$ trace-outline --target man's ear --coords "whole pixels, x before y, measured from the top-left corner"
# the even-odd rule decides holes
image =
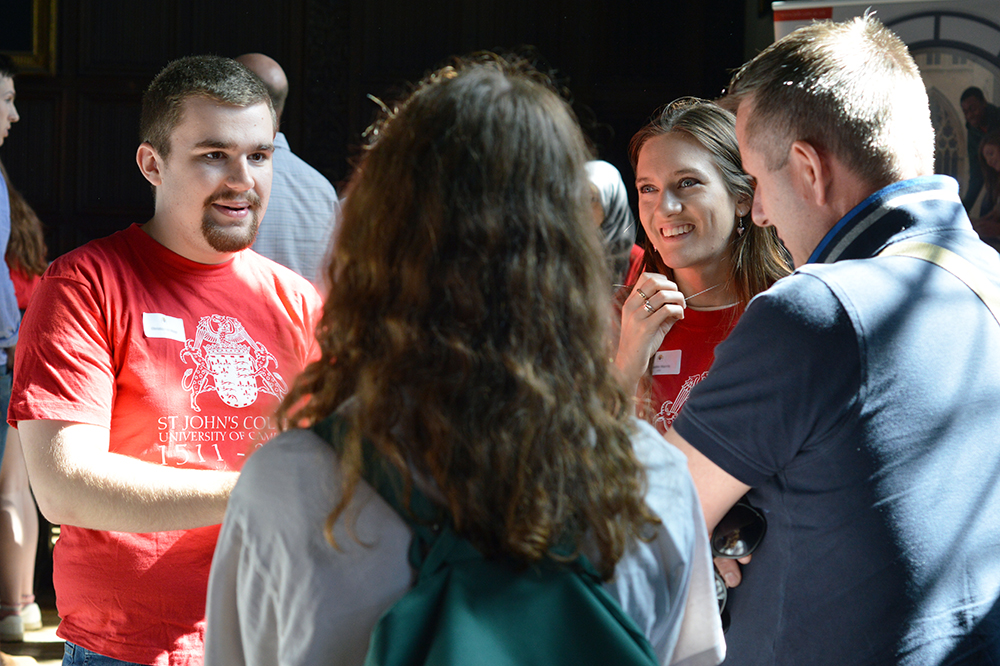
[[[831,170],[826,158],[811,143],[801,140],[793,141],[788,156],[789,172],[795,186],[817,206],[827,206],[830,193]]]
[[[156,150],[147,142],[142,142],[138,148],[136,158],[138,166],[143,175],[154,187],[160,185],[162,181],[162,170],[164,161]]]

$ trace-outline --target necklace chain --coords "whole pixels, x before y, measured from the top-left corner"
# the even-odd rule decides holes
[[[702,290],[690,296],[685,296],[685,304],[690,300],[705,293],[721,286],[727,282],[722,282]],[[629,285],[621,284],[613,284],[612,286],[615,288],[621,288],[626,287]],[[730,307],[738,303],[733,303],[720,307]]]
[[[685,297],[685,303],[690,300],[698,296],[714,289],[726,283],[719,283],[696,293],[690,296]]]

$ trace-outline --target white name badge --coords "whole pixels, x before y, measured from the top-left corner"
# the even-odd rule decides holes
[[[681,358],[681,350],[660,351],[654,354],[652,372],[653,376],[660,375],[676,375],[680,374]]]
[[[175,340],[184,343],[186,339],[183,320],[179,318],[173,317],[158,313],[143,313],[143,325],[144,333],[147,338],[162,338]]]

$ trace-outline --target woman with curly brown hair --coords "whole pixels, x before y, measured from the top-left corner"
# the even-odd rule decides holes
[[[650,639],[661,662],[716,663],[721,636],[702,518],[682,456],[631,414],[631,404],[608,365],[607,267],[590,212],[584,140],[568,106],[528,67],[485,56],[436,71],[378,125],[350,184],[329,276],[331,287],[317,335],[323,356],[303,372],[278,412],[285,432],[250,458],[230,501],[213,565],[209,596],[206,664],[361,662],[376,620],[412,585],[407,553],[412,533],[361,477],[361,437],[404,478],[448,511],[456,529],[483,554],[530,566],[568,546],[586,550],[611,592]],[[336,412],[350,428],[341,455],[309,430],[300,430]]]
[[[34,599],[34,571],[38,530],[37,508],[31,493],[18,431],[4,422],[0,439],[0,590],[0,641],[15,642],[22,640],[25,630],[37,630],[42,626],[40,609]],[[9,206],[10,233],[6,247],[6,257],[13,294],[18,308],[23,312],[34,286],[47,265],[46,250],[40,220],[11,182],[4,166],[0,162],[0,206],[5,217]],[[0,146],[4,143],[10,124],[19,120],[15,105],[14,75],[16,71],[10,58],[0,54]],[[0,374],[5,382],[10,381],[14,346],[5,348],[7,358],[0,362]],[[4,310],[6,320],[17,314],[13,309],[13,303],[8,303]],[[0,663],[8,664],[8,656],[0,652]],[[4,399],[1,409],[6,409],[7,403]]]
[[[17,428],[8,428],[2,463],[0,467],[0,640],[15,642],[22,639],[24,631],[41,629],[42,624],[40,610],[34,596],[34,575],[39,525],[36,505],[30,490],[27,470]],[[47,265],[47,250],[40,221],[36,213],[12,185],[1,162],[0,169],[6,180],[11,212],[11,231],[5,258],[8,266],[19,308],[23,313],[39,280]]]

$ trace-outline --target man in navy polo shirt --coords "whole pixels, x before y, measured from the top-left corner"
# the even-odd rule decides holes
[[[727,664],[1000,664],[1000,483],[1000,325],[973,290],[948,270],[919,258],[889,255],[913,241],[944,247],[968,266],[971,275],[995,291],[1000,280],[1000,257],[975,236],[952,179],[932,175],[934,140],[924,85],[905,45],[870,15],[844,23],[815,23],[770,46],[734,76],[727,99],[737,113],[737,132],[745,169],[758,180],[752,217],[758,225],[775,225],[798,270],[753,300],[667,437],[687,453],[710,530],[743,494],[768,517],[767,536],[741,573],[733,561],[717,562],[731,590]]]

